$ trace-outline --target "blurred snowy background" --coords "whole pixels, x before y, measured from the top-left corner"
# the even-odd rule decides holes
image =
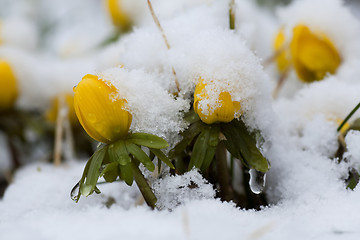
[[[201,76],[216,76],[220,79],[238,79],[227,82],[241,98],[248,99],[243,118],[249,127],[261,130],[266,143],[261,150],[271,163],[264,192],[269,204],[259,211],[240,209],[233,204],[214,199],[215,189],[195,170],[181,176],[164,176],[160,179],[152,179],[152,185],[162,207],[170,210],[152,211],[139,203],[140,194],[135,186],[129,187],[121,182],[98,185],[103,194],[83,198],[76,204],[70,199],[70,190],[80,178],[87,155],[74,156],[64,153],[65,159],[61,166],[55,167],[49,160],[53,146],[37,139],[31,129],[25,134],[26,141],[34,141],[29,152],[20,152],[20,167],[14,171],[13,155],[6,134],[0,131],[0,174],[3,188],[7,187],[0,201],[0,239],[102,239],[111,238],[150,239],[358,239],[360,219],[360,188],[347,189],[347,180],[352,169],[360,171],[360,132],[350,130],[345,137],[346,148],[343,162],[334,157],[339,148],[337,126],[360,101],[360,5],[359,1],[321,0],[275,1],[236,0],[236,31],[228,30],[228,11],[230,0],[153,0],[152,4],[169,39],[172,48],[168,51],[151,17],[145,0],[125,0],[119,1],[131,27],[129,31],[113,22],[104,0],[16,0],[0,0],[0,59],[10,64],[17,81],[19,92],[14,108],[21,111],[47,112],[54,98],[60,94],[69,93],[85,74],[91,73],[114,76],[114,85],[125,94],[136,115],[131,130],[155,133],[166,138],[172,145],[178,141],[177,134],[186,127],[178,112],[189,110],[189,97],[194,90],[195,79]],[[275,64],[264,64],[274,54],[273,41],[280,28],[290,29],[299,22],[318,28],[332,39],[342,56],[342,63],[335,74],[326,76],[323,80],[308,84],[299,81],[294,71],[290,72],[287,80],[276,99],[272,99],[271,95],[279,76]],[[182,91],[182,97],[174,100],[167,93],[175,89],[171,69],[173,65],[176,69]],[[114,67],[125,65],[127,70],[120,73]],[[353,123],[360,115],[358,110],[348,123]],[[186,188],[194,182],[199,188]],[[137,91],[137,95],[132,95],[126,90]],[[241,175],[236,181],[242,182]]]

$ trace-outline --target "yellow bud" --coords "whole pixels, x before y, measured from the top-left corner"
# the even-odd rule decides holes
[[[291,53],[292,57],[292,61],[297,74],[300,79],[305,82],[312,82],[318,80],[322,80],[327,73],[334,74],[341,62],[341,58],[337,50],[333,44],[328,37],[324,34],[315,34],[311,32],[307,26],[303,25],[297,25],[293,30],[293,38],[290,45]]]
[[[229,122],[233,120],[236,113],[240,111],[240,103],[236,101],[232,101],[230,93],[225,91],[220,93],[218,99],[217,98],[218,105],[213,111],[209,110],[208,113],[204,113],[204,109],[199,106],[199,102],[209,98],[208,93],[206,89],[206,83],[201,77],[195,89],[194,96],[194,110],[198,115],[203,122],[207,124],[211,124],[217,122]],[[208,110],[211,106],[207,106]]]
[[[68,115],[70,122],[73,127],[77,127],[79,124],[79,122],[75,112],[74,105],[74,98],[73,94],[71,94],[67,93],[62,96],[61,95],[56,97],[52,100],[52,104],[50,108],[46,113],[46,119],[50,122],[55,123],[56,121],[59,109],[59,103],[60,97],[64,97],[65,102],[68,109]]]
[[[131,26],[131,21],[129,16],[123,9],[121,5],[121,1],[123,0],[106,0],[106,5],[112,21],[114,25],[120,29],[120,30],[125,31],[129,30]]]
[[[110,83],[106,82],[94,75],[88,74],[82,78],[82,80],[74,89],[75,94],[74,97],[74,106],[76,114],[81,124],[87,133],[93,138],[98,141],[106,143],[110,143],[126,137],[132,121],[132,115],[124,109],[127,103],[126,99],[115,99],[114,97],[117,93],[117,89]]]
[[[6,61],[0,60],[0,111],[8,110],[8,109],[12,108],[17,98],[18,94],[18,89],[16,79],[11,68],[11,67]]]
[[[276,57],[277,66],[280,73],[284,72],[291,64],[291,57],[289,49],[286,46],[286,38],[282,28],[278,33],[275,39],[273,47],[274,47],[275,51],[279,51],[279,52]]]

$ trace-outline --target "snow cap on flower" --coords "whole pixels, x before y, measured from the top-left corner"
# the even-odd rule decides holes
[[[87,133],[93,138],[98,141],[106,143],[111,143],[126,136],[130,127],[132,119],[132,115],[126,110],[126,99],[120,97],[117,93],[117,89],[109,82],[94,75],[89,74],[84,76],[82,80],[74,89],[74,105],[76,114],[81,124]]]
[[[158,82],[157,75],[144,72],[143,70],[130,70],[126,68],[115,67],[106,70],[99,74],[99,78],[105,79],[117,89],[116,94],[112,97],[116,98],[120,97],[126,99],[127,103],[126,111],[127,109],[133,116],[131,128],[132,132],[143,132],[153,134],[166,139],[170,145],[178,140],[178,133],[186,127],[186,123],[184,122],[182,113],[189,108],[189,101],[180,98],[176,99]]]
[[[204,107],[208,108],[204,111],[208,113],[206,114],[203,113],[203,108],[199,106],[202,101],[207,99],[209,95],[208,91],[208,81],[206,81],[200,77],[199,81],[196,86],[194,94],[194,110],[199,116],[202,121],[208,124],[211,124],[217,122],[229,122],[233,120],[236,114],[238,114],[240,110],[240,102],[236,101],[232,101],[231,96],[228,91],[222,91],[219,95],[216,105],[210,106],[208,105]],[[217,86],[212,86],[215,87]]]

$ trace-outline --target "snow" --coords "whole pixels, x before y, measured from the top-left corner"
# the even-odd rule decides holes
[[[146,206],[135,184],[131,187],[120,181],[97,185],[102,193],[84,197],[77,203],[71,200],[70,191],[79,180],[85,164],[85,159],[69,159],[58,167],[39,161],[26,164],[18,170],[0,202],[0,239],[105,239],[110,238],[151,239],[359,239],[360,188],[346,189],[346,181],[350,169],[360,170],[360,133],[351,129],[345,137],[346,149],[343,162],[334,157],[339,145],[337,126],[358,103],[360,98],[359,68],[360,64],[359,50],[360,29],[359,20],[351,14],[350,9],[339,0],[298,1],[277,10],[276,16],[252,2],[244,0],[236,0],[236,31],[228,30],[228,2],[219,0],[176,1],[156,0],[152,1],[171,47],[167,49],[160,33],[151,19],[145,1],[123,0],[124,8],[130,12],[135,24],[133,30],[106,46],[99,47],[101,43],[114,33],[108,14],[100,1],[37,1],[40,7],[36,8],[33,1],[0,1],[5,10],[0,10],[1,23],[0,30],[0,57],[9,61],[16,75],[21,93],[17,103],[19,109],[45,111],[53,97],[64,92],[70,92],[85,74],[95,74],[114,85],[118,90],[118,97],[127,99],[128,109],[133,114],[132,131],[152,133],[165,138],[172,146],[180,139],[178,133],[187,127],[182,115],[189,111],[192,94],[200,77],[206,81],[212,93],[203,104],[215,103],[220,92],[229,91],[233,101],[241,101],[241,117],[248,129],[259,129],[264,140],[261,151],[271,164],[271,169],[266,175],[265,193],[269,204],[258,211],[237,208],[234,203],[223,202],[214,198],[218,192],[195,169],[183,175],[170,176],[164,169],[159,176],[153,174],[149,180],[158,199],[158,209],[153,211]],[[345,60],[336,74],[311,84],[299,83],[293,73],[279,98],[272,100],[271,95],[277,77],[272,68],[260,65],[273,52],[272,41],[279,28],[285,24],[285,32],[291,37],[291,29],[300,22],[324,33],[332,39]],[[6,136],[0,133],[0,176],[9,170],[11,155],[7,147]],[[44,33],[41,25],[53,21],[58,22],[50,32]],[[176,87],[173,67],[179,84],[180,92],[175,97]],[[358,110],[349,121],[350,125],[360,115]],[[38,146],[34,153],[44,151],[47,147]]]

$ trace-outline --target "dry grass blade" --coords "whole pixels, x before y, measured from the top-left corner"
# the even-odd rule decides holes
[[[278,95],[281,88],[285,82],[290,72],[290,66],[285,69],[285,70],[280,76],[278,80],[277,84],[274,90],[272,95],[273,99],[276,99]]]
[[[58,167],[61,163],[62,147],[63,138],[64,126],[64,122],[68,114],[68,110],[66,104],[64,95],[60,95],[58,99],[59,106],[56,121],[55,137],[54,150],[54,165]]]
[[[168,50],[171,48],[169,42],[163,29],[154,11],[151,3],[150,0],[147,0],[147,1],[149,8],[151,14],[154,21],[158,28],[161,33],[163,39]],[[174,67],[172,67],[172,72],[174,76],[175,80],[176,87],[177,89],[177,93],[174,94],[176,95],[181,91],[180,87]]]

